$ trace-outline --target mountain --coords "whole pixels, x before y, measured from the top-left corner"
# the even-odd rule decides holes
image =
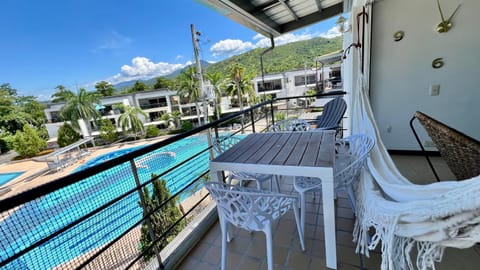
[[[130,80],[132,81],[127,81],[116,84],[114,86],[115,89],[120,90],[131,87],[134,85],[137,80]],[[175,71],[167,75],[162,77],[169,79],[173,79],[179,75],[182,71],[195,64],[193,64],[180,69]],[[158,77],[153,77],[155,78],[147,79],[142,79],[138,80],[149,86],[154,85]],[[207,68],[210,64],[209,62],[201,60],[202,69],[203,68]]]
[[[295,42],[279,46],[268,52],[263,56],[264,68],[264,73],[278,73],[290,70],[304,69],[306,64],[307,68],[315,67],[315,59],[316,57],[342,49],[342,45],[343,39],[340,37],[329,39],[319,37],[313,39]],[[224,73],[231,64],[238,62],[245,66],[245,71],[253,73],[254,76],[261,74],[260,59],[260,55],[268,48],[258,48],[229,58],[219,62],[210,65],[206,70],[208,72],[219,72]]]
[[[308,40],[294,42],[279,46],[265,54],[263,58],[264,64],[264,73],[278,73],[290,70],[304,69],[305,65],[309,68],[315,67],[315,63],[314,59],[319,56],[339,50],[342,48],[343,39],[340,37],[330,39],[318,37]],[[201,61],[202,67],[206,72],[217,72],[225,73],[232,64],[238,62],[245,66],[245,70],[255,76],[261,74],[260,61],[260,55],[268,48],[258,48],[226,59],[216,63],[209,63],[205,61]],[[113,85],[118,90],[133,86],[136,80],[133,80]],[[189,67],[186,67],[163,77],[170,79],[174,79],[184,70]],[[156,78],[145,80],[139,80],[148,85],[152,85],[156,82]]]

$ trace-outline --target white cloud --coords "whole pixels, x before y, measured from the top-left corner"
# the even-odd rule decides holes
[[[260,34],[257,34],[251,38],[255,43],[248,41],[244,41],[237,39],[228,39],[222,40],[214,44],[210,49],[214,57],[223,56],[231,56],[237,54],[239,54],[251,49],[269,47],[271,46],[270,38],[267,38]],[[302,33],[288,33],[281,36],[275,38],[275,44],[276,46],[298,41],[307,40],[317,37],[331,38],[336,37],[341,35],[341,34],[336,27],[333,27],[325,33],[310,33],[308,30]]]
[[[175,58],[175,60],[179,60],[184,58],[184,56],[182,55],[177,55]]]
[[[234,39],[225,39],[227,40],[222,40],[214,44],[210,49],[211,53],[212,51],[213,56],[228,55],[232,55],[241,53],[254,48],[256,47],[250,42],[245,42],[241,40],[237,39],[233,40]]]
[[[289,43],[298,41],[311,39],[316,36],[308,33],[298,34],[288,33],[274,39],[275,41],[275,45],[281,45]],[[267,47],[271,46],[271,43],[269,38],[262,37],[256,44],[255,43],[256,47]],[[256,38],[258,39],[257,35],[256,37],[255,35],[254,39]]]
[[[176,64],[163,62],[154,63],[149,59],[145,57],[134,57],[132,61],[131,65],[123,65],[121,68],[121,72],[107,79],[106,80],[114,84],[126,81],[142,79],[147,79],[159,76],[167,75],[175,71],[191,64],[193,62],[189,61],[183,64],[179,63]]]
[[[321,37],[328,38],[332,38],[336,37],[341,36],[341,33],[339,31],[337,26],[335,26],[331,28],[325,33],[322,33],[318,35]]]

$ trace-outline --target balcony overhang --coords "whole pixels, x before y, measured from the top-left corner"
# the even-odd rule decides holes
[[[195,0],[210,7],[227,17],[267,37],[276,37],[320,21],[325,20],[339,14],[343,13],[343,0],[250,0],[246,1],[242,0]]]

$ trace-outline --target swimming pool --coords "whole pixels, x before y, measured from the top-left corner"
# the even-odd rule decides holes
[[[0,186],[1,186],[9,182],[14,179],[20,175],[24,173],[25,172],[13,172],[11,173],[0,173]]]
[[[0,235],[0,258],[3,259],[51,234],[136,187],[130,164],[127,162],[100,173],[26,204],[0,223],[1,228],[5,228]],[[55,267],[103,245],[114,239],[133,226],[142,218],[142,210],[140,206],[138,193],[134,192],[66,231],[56,236],[47,242],[27,253],[6,266],[6,269],[24,269],[28,267],[46,269]],[[188,159],[205,149],[208,144],[205,136],[198,136],[183,139],[136,159],[140,183],[144,183],[151,179],[151,173],[159,174]],[[167,187],[172,194],[182,189],[201,174],[208,170],[209,156],[207,151],[177,168],[160,177],[167,181]],[[89,161],[78,170],[103,162],[114,157],[136,149],[128,148],[95,158]],[[28,217],[35,222],[24,222],[25,217]]]

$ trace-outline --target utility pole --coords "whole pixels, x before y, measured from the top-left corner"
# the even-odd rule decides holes
[[[206,110],[206,105],[205,101],[206,97],[206,93],[204,85],[203,75],[202,72],[200,59],[199,55],[198,42],[197,36],[200,36],[200,32],[195,31],[195,28],[193,24],[191,24],[191,30],[192,40],[194,52],[196,67],[197,79],[199,80],[200,86],[200,91],[202,96],[204,111],[204,123],[205,125],[208,121],[208,116]]]
[[[200,58],[199,56],[198,41],[197,36],[201,36],[201,33],[196,31],[194,26],[195,25],[191,24],[191,33],[195,59],[196,65],[197,78],[199,81],[200,86],[200,90],[202,97],[203,105],[204,121],[204,125],[208,123],[208,115],[207,96],[207,92],[205,88],[201,66]],[[214,158],[214,154],[212,145],[212,141],[210,129],[207,129],[207,137],[210,148],[210,156],[212,160]]]

